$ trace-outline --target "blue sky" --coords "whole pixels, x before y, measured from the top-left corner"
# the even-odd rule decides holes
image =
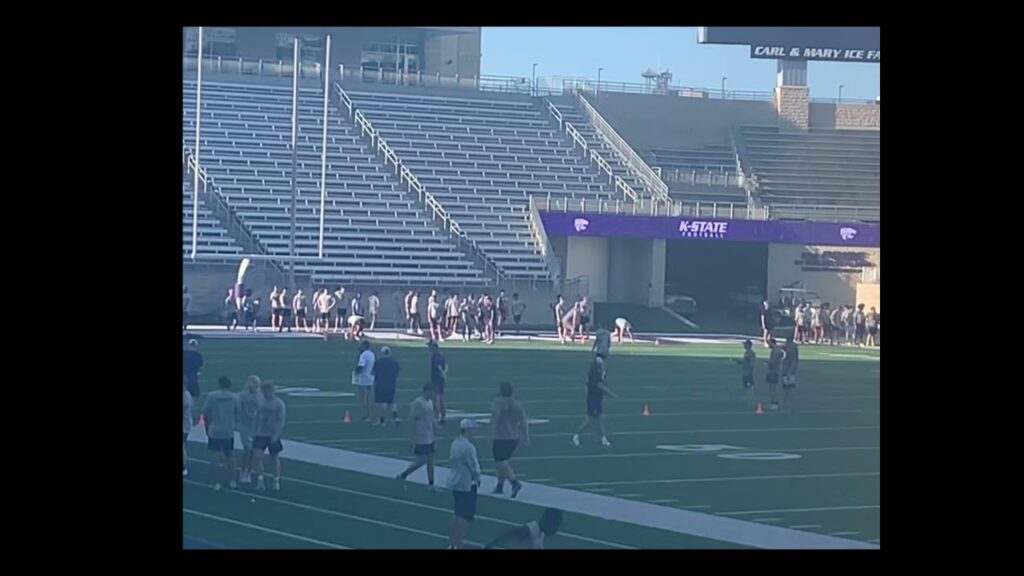
[[[720,89],[723,76],[727,77],[726,90],[771,91],[776,83],[776,60],[752,60],[747,46],[697,44],[697,27],[483,27],[482,32],[482,74],[530,77],[533,63],[538,63],[537,77],[563,76],[596,79],[598,67],[603,68],[602,81],[643,83],[642,72],[649,68],[669,69],[673,75],[672,85]],[[880,64],[809,62],[808,79],[812,97],[837,98],[839,85],[844,85],[843,98],[872,99],[880,95]]]

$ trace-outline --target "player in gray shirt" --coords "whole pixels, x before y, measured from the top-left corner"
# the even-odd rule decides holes
[[[188,391],[188,378],[183,376],[183,477],[187,475],[187,453],[186,446],[188,435],[192,427],[192,414],[193,400],[191,395]]]
[[[219,389],[210,393],[207,398],[203,413],[208,439],[208,449],[214,453],[214,490],[220,490],[222,486],[222,479],[226,479],[232,489],[237,487],[234,478],[234,466],[232,456],[234,445],[234,435],[239,423],[241,408],[239,397],[230,390],[231,382],[227,376],[221,376],[218,381]]]
[[[610,351],[611,341],[611,334],[602,323],[595,333],[595,339],[591,350],[599,354],[601,354],[603,358],[607,358]]]
[[[258,408],[252,444],[256,457],[255,461],[257,474],[256,490],[265,490],[263,471],[263,452],[268,450],[274,471],[273,490],[280,490],[280,474],[281,467],[279,455],[283,450],[283,445],[281,441],[281,434],[286,421],[286,409],[282,400],[276,396],[274,383],[270,381],[263,381],[260,386],[263,398]]]
[[[241,484],[251,484],[251,473],[254,457],[252,446],[252,440],[254,435],[258,409],[262,399],[260,392],[261,379],[255,375],[250,375],[247,380],[246,388],[240,395],[240,402],[241,408],[238,432],[241,440],[243,450],[240,477]]]

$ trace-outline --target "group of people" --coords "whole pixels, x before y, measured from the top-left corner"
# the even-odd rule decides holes
[[[445,338],[461,337],[464,342],[475,338],[487,343],[493,344],[496,337],[500,335],[509,318],[514,322],[517,332],[526,308],[525,302],[521,301],[518,293],[513,293],[510,301],[502,289],[495,299],[485,292],[476,297],[471,293],[461,296],[455,292],[450,292],[442,299],[436,289],[431,291],[426,303],[425,314],[429,337],[433,340],[444,343]],[[421,305],[421,292],[417,290],[409,290],[404,297],[404,316],[408,334],[423,334],[423,316]]]
[[[287,289],[274,286],[269,296],[271,311],[271,329],[278,332],[300,330],[310,333],[344,333],[348,339],[361,338],[365,329],[375,330],[381,304],[378,292],[372,292],[364,306],[362,294],[357,292],[349,299],[343,286],[332,292],[325,288],[315,291],[310,302],[303,289],[298,289],[293,297],[289,297]],[[241,325],[245,330],[257,331],[261,299],[249,289],[242,290],[237,286],[228,289],[223,305],[223,316],[228,330],[235,330]],[[183,292],[183,328],[187,330],[191,299],[186,285]],[[312,322],[308,319],[312,307]]]
[[[770,399],[769,408],[775,410],[780,409],[778,386],[781,382],[783,392],[782,405],[793,408],[794,394],[797,382],[797,373],[799,365],[799,348],[795,339],[788,338],[785,344],[780,346],[774,337],[769,337],[768,346],[770,350],[768,359],[764,361],[767,366],[765,381],[769,389]],[[744,340],[743,344],[744,352],[742,358],[735,361],[742,366],[742,383],[749,395],[750,404],[756,403],[756,396],[754,390],[754,375],[757,358],[751,340]]]
[[[803,344],[810,343],[828,345],[877,346],[880,327],[880,315],[874,306],[865,312],[865,304],[833,306],[827,302],[817,306],[803,301],[794,301],[786,312],[795,324],[792,339]],[[764,345],[768,346],[772,331],[777,325],[776,311],[772,309],[768,302],[764,302],[761,317],[761,323]]]
[[[232,381],[224,375],[218,379],[218,389],[209,393],[201,413],[200,422],[206,431],[208,448],[213,456],[214,490],[221,490],[224,483],[234,490],[239,483],[246,485],[255,484],[255,490],[266,490],[264,478],[264,453],[269,453],[269,466],[272,471],[271,490],[280,490],[281,465],[279,456],[283,449],[281,438],[286,419],[286,409],[283,401],[276,395],[274,383],[253,375],[248,377],[244,390],[239,394],[231,390]],[[195,397],[192,392],[188,375],[183,377],[183,477],[188,475],[187,439],[193,427],[193,405]],[[236,462],[234,454],[236,431],[241,439],[242,451]]]

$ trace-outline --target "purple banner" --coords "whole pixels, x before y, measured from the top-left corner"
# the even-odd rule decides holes
[[[614,214],[584,214],[568,212],[540,212],[548,236],[631,237],[635,238],[698,239],[835,246],[880,247],[880,224],[852,223],[767,221],[688,217],[649,216]]]

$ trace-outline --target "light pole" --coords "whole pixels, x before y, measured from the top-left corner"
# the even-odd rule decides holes
[[[532,95],[536,95],[536,87],[537,89],[536,80],[536,71],[538,64],[533,62],[532,67],[532,85],[531,91]]]
[[[722,100],[726,99],[726,82],[728,78],[726,77],[722,77],[721,80],[721,88]]]
[[[842,93],[844,86],[845,85],[839,85],[838,90],[838,102],[840,102],[841,104],[842,98]]]
[[[600,67],[598,69],[597,82],[597,86],[596,93],[600,94],[601,78],[601,74],[604,68]]]

